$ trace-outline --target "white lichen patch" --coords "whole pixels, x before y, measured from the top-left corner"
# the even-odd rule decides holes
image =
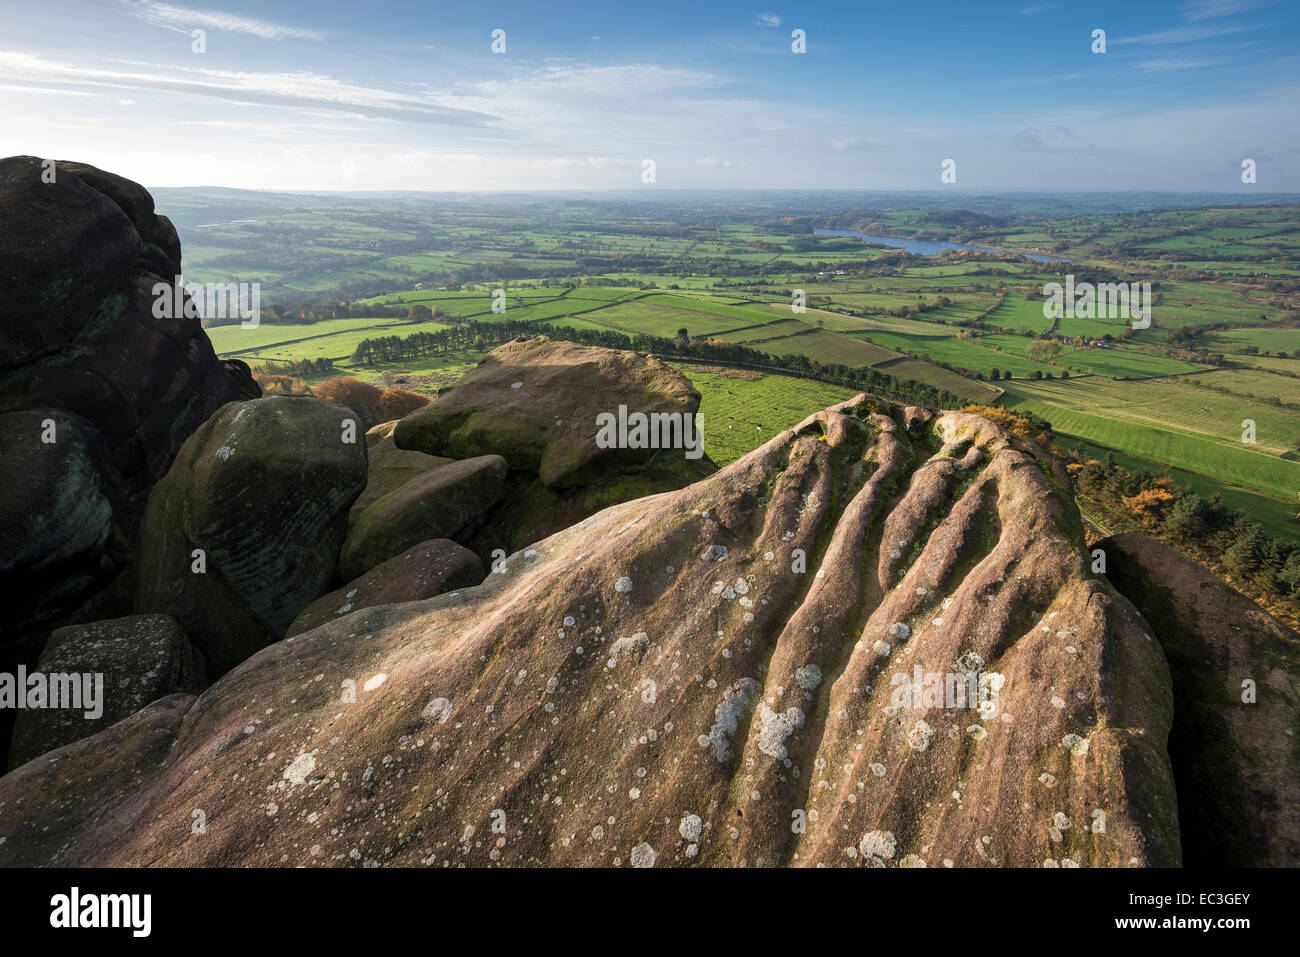
[[[742,678],[725,690],[723,700],[715,709],[715,721],[707,735],[699,735],[698,742],[701,748],[706,748],[712,744],[717,760],[721,762],[727,760],[729,753],[729,738],[737,731],[739,718],[750,708],[753,697],[758,688],[757,682],[750,678]]]
[[[916,751],[923,751],[927,749],[935,731],[923,720],[918,720],[908,734],[908,745]]]
[[[1085,756],[1088,752],[1089,747],[1087,739],[1077,734],[1072,733],[1064,736],[1061,742],[1062,746],[1069,750],[1072,755],[1078,757]]]
[[[761,752],[779,760],[784,760],[789,756],[784,742],[796,729],[803,726],[805,717],[800,709],[792,707],[781,713],[771,710],[764,701],[760,706],[759,718],[758,747]]]
[[[644,632],[639,632],[631,636],[618,639],[610,646],[610,655],[607,661],[607,667],[612,669],[621,661],[630,659],[637,663],[643,658],[650,645],[649,635]]]
[[[656,858],[656,854],[653,848],[647,842],[643,842],[632,849],[630,856],[630,863],[632,867],[639,868],[649,868],[654,866]]]
[[[446,697],[439,697],[432,700],[422,711],[422,717],[429,719],[436,719],[440,724],[446,722],[452,713],[453,709],[452,703]]]
[[[821,683],[823,675],[820,668],[815,663],[808,663],[796,671],[796,681],[803,690],[808,691],[812,691]]]
[[[301,786],[305,784],[309,775],[316,769],[316,758],[311,754],[300,754],[292,761],[284,771],[282,777],[292,786]]]
[[[682,817],[679,826],[679,832],[684,840],[692,844],[698,842],[702,833],[703,827],[703,820],[697,815],[688,813]]]
[[[857,850],[867,863],[874,863],[881,865],[885,861],[892,859],[897,849],[897,843],[893,832],[877,830],[873,830],[864,834],[858,844]]]

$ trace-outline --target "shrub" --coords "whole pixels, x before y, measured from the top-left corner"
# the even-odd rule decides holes
[[[396,388],[388,388],[381,393],[379,399],[380,414],[383,422],[402,418],[411,412],[428,404],[430,400],[427,396],[408,390]]]
[[[312,391],[316,398],[350,409],[358,415],[366,429],[383,420],[380,403],[381,392],[377,387],[351,377],[333,377],[315,386]]]

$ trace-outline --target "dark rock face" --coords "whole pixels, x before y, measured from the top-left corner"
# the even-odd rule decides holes
[[[346,531],[348,509],[366,483],[366,450],[354,412],[307,397],[272,397],[226,405],[187,440],[166,476],[152,490],[138,539],[134,569],[136,613],[154,612],[174,615],[203,654],[213,677],[224,674],[259,648],[279,639],[299,612],[328,589]],[[195,572],[195,550],[201,550],[205,571]]]
[[[458,588],[471,587],[480,583],[485,575],[484,565],[475,553],[449,539],[437,539],[423,542],[376,566],[358,578],[312,603],[294,620],[285,637],[295,636],[361,608],[423,600]]]
[[[423,601],[358,610],[263,649],[195,699],[170,698],[0,778],[0,862],[11,864],[366,866],[378,865],[1135,866],[1179,863],[1177,803],[1165,744],[1173,714],[1168,670],[1139,613],[1105,581],[1089,574],[1081,524],[1060,467],[997,426],[969,414],[885,413],[860,400],[821,412],[699,484],[611,507],[512,556],[480,585]],[[899,695],[898,678],[915,674],[979,677],[979,700],[933,700],[929,690]],[[204,834],[190,829],[195,808],[207,815]],[[75,794],[64,782],[77,769]]]
[[[103,436],[87,420],[60,409],[43,408],[0,414],[0,462],[5,463],[5,490],[0,499],[0,572],[6,584],[4,617],[9,623],[49,621],[85,596],[106,585],[121,566],[121,556],[129,546],[121,539],[122,531],[114,516],[122,507],[121,492],[114,475]]]
[[[21,448],[21,468],[5,470],[20,487],[18,499],[0,508],[0,542],[55,543],[56,561],[20,557],[1,544],[0,573],[5,592],[21,591],[25,598],[0,610],[0,659],[30,661],[51,628],[93,597],[125,567],[149,488],[164,474],[185,438],[223,404],[241,396],[240,383],[219,363],[197,318],[156,318],[154,285],[173,282],[180,269],[180,245],[170,221],[154,214],[152,198],[139,184],[83,164],[58,162],[51,183],[39,158],[19,156],[0,160],[0,417],[0,442],[8,455]],[[50,524],[35,535],[24,506],[44,505],[37,481],[68,502],[84,488],[90,503],[40,513]],[[59,422],[62,442],[42,442],[40,426],[49,417]],[[84,524],[93,510],[95,528]]]
[[[1225,867],[1296,866],[1300,861],[1300,668],[1300,636],[1172,547],[1139,534],[1122,534],[1101,540],[1094,546],[1105,553],[1107,577],[1142,612],[1169,663],[1174,695],[1174,719],[1168,745],[1177,783],[1185,865]]]
[[[132,616],[56,629],[38,661],[38,670],[46,675],[102,675],[102,693],[98,693],[101,714],[89,718],[84,707],[19,711],[8,763],[11,769],[50,751],[108,728],[154,701],[176,693],[197,694],[207,686],[205,665],[176,620],[164,615]]]

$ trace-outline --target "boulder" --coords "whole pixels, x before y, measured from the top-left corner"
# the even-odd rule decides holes
[[[83,164],[20,156],[0,159],[0,417],[0,443],[32,440],[28,420],[70,423],[65,444],[43,444],[34,451],[23,446],[23,468],[12,472],[21,493],[0,518],[0,541],[30,530],[32,519],[19,513],[39,476],[55,495],[69,495],[74,486],[87,486],[87,501],[36,520],[49,524],[28,541],[37,544],[64,535],[93,510],[96,529],[83,528],[50,554],[0,568],[0,588],[23,597],[0,610],[0,669],[31,662],[52,628],[78,617],[82,608],[124,572],[150,487],[165,473],[182,442],[219,407],[250,392],[217,359],[196,315],[155,315],[155,287],[164,284],[169,292],[180,269],[180,246],[170,222],[154,213],[152,198],[139,184]],[[95,539],[69,566],[65,545]]]
[[[457,458],[494,454],[504,457],[511,469],[535,473],[546,487],[559,490],[590,484],[604,478],[639,470],[656,457],[657,449],[602,448],[597,444],[598,416],[625,407],[628,413],[695,415],[701,397],[684,375],[659,360],[629,351],[585,346],[570,342],[537,337],[512,341],[496,349],[430,404],[400,419],[392,435],[397,447]],[[674,449],[676,457],[684,457],[683,449]]]
[[[80,700],[81,707],[18,711],[9,758],[10,769],[64,745],[99,732],[159,699],[175,693],[198,694],[208,685],[202,656],[192,647],[178,621],[166,615],[139,615],[56,629],[39,659],[37,671],[46,676],[92,676],[94,709],[89,694]],[[82,683],[82,695],[91,690],[89,685]]]
[[[1177,782],[1185,865],[1208,867],[1293,867],[1300,863],[1300,758],[1295,737],[1300,726],[1300,636],[1196,563],[1166,545],[1141,534],[1119,534],[1094,544],[1105,553],[1107,578],[1145,615],[1148,630],[1168,659],[1173,684],[1174,718],[1168,746]]]
[[[436,539],[420,543],[376,566],[356,579],[315,601],[300,613],[286,633],[286,637],[303,633],[352,611],[374,606],[409,602],[433,597],[442,593],[479,584],[485,576],[484,563],[470,550],[448,539]]]
[[[348,531],[338,563],[338,579],[345,581],[353,579],[420,542],[437,538],[458,538],[471,532],[484,514],[500,497],[507,473],[505,460],[496,454],[455,461],[420,473],[391,492],[379,498],[357,516]]]
[[[189,705],[168,700],[0,779],[0,860],[13,865],[472,866],[1166,866],[1180,863],[1178,808],[1166,744],[1173,717],[1169,670],[1141,615],[1102,578],[1093,576],[1065,473],[1043,453],[977,416],[885,409],[859,399],[819,413],[700,483],[611,507],[510,557],[479,586],[409,603],[359,609],[259,651]],[[78,768],[76,795],[65,798],[68,763]],[[206,833],[191,833],[193,810],[205,811]]]
[[[348,509],[366,481],[366,455],[354,412],[307,397],[272,397],[226,405],[187,440],[166,477],[153,488],[136,547],[134,608],[137,613],[159,612],[175,616],[204,656],[211,675],[220,676],[267,643],[278,640],[300,611],[327,591],[346,530]]]
[[[23,622],[47,619],[105,585],[120,565],[117,552],[126,546],[114,513],[121,500],[102,435],[87,420],[59,409],[44,408],[0,414],[0,461],[16,465],[5,470],[6,485],[0,501],[0,574],[8,584],[1,620],[8,634]]]
[[[452,459],[429,455],[423,452],[399,449],[391,438],[398,419],[371,427],[367,432],[366,437],[368,464],[367,484],[352,506],[349,518],[350,524],[370,505],[380,498],[394,491],[411,479],[429,470],[450,463]]]

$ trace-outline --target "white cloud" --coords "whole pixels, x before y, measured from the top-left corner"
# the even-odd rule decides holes
[[[196,27],[226,32],[241,33],[271,40],[288,39],[322,40],[322,36],[314,31],[281,25],[246,17],[215,11],[197,10],[149,0],[122,0],[134,15],[147,22],[163,28],[187,32]]]
[[[415,122],[481,125],[493,118],[476,112],[445,106],[429,95],[413,95],[348,84],[322,74],[308,72],[282,73],[235,72],[204,69],[153,67],[152,72],[111,70],[79,66],[18,52],[0,51],[0,80],[31,84],[62,83],[73,87],[148,90],[219,98],[231,103],[347,111],[370,117],[387,117]]]
[[[1263,25],[1242,25],[1227,27],[1202,26],[1198,27],[1178,27],[1131,37],[1120,37],[1111,41],[1112,45],[1137,44],[1151,44],[1158,45],[1188,43],[1212,39],[1228,35],[1260,29]]]
[[[1140,61],[1136,64],[1137,69],[1147,72],[1154,72],[1200,68],[1218,65],[1224,61],[1216,58],[1182,59],[1165,58]]]
[[[1271,5],[1271,0],[1189,0],[1183,6],[1181,13],[1184,18],[1195,21],[1239,14]]]
[[[756,25],[768,27],[778,27],[782,24],[782,19],[779,15],[771,13],[762,13],[757,16]]]

